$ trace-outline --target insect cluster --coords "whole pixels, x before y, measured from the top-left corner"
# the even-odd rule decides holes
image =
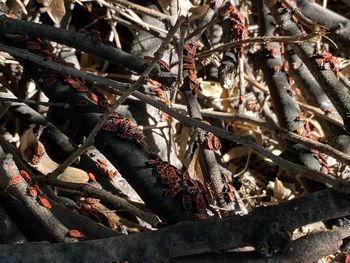
[[[194,41],[187,43],[184,45],[183,54],[183,65],[184,71],[187,76],[184,79],[184,83],[183,88],[191,90],[194,95],[197,95],[201,89],[199,82],[197,80],[197,72],[196,68],[195,59],[196,51],[198,47],[198,42]]]
[[[226,18],[229,21],[231,29],[231,37],[232,41],[240,40],[248,38],[248,30],[246,26],[245,19],[244,15],[240,12],[239,11],[235,5],[233,5],[228,1],[223,4],[221,2],[220,4],[216,3],[216,5],[219,15]],[[234,47],[233,46],[232,51],[242,54],[243,52],[243,45],[240,47]]]
[[[97,159],[98,165],[99,165],[99,169],[101,173],[107,175],[110,181],[113,181],[116,175],[117,175],[117,171],[115,170],[108,169],[106,160],[101,159]],[[95,182],[96,182],[96,178],[95,180],[91,180]]]
[[[59,80],[69,86],[79,93],[83,93],[87,94],[86,99],[82,98],[78,105],[85,107],[88,103],[87,98],[93,103],[99,106],[104,109],[110,105],[108,101],[102,94],[97,91],[93,92],[87,88],[87,83],[81,78],[69,75],[64,76],[54,70],[47,68],[43,68],[43,87],[49,88],[56,84]],[[26,40],[26,48],[32,52],[36,54],[40,55],[44,57],[48,60],[70,67],[74,67],[74,64],[66,62],[54,54],[52,45],[46,40],[42,40],[38,38]]]
[[[133,140],[140,144],[140,145],[145,146],[144,137],[142,130],[135,126],[131,124],[131,122],[126,118],[121,117],[118,113],[114,113],[109,116],[109,117],[107,121],[102,128],[102,130],[115,133],[122,138],[129,140]]]
[[[167,104],[168,102],[166,91],[167,87],[165,86],[161,83],[155,80],[151,79],[148,80],[148,85],[155,93],[160,102],[164,104]],[[164,112],[159,110],[160,118],[161,116],[162,121],[167,121],[169,120],[169,116],[168,114]]]
[[[171,198],[177,196],[181,196],[182,203],[183,207],[187,210],[191,209],[202,214],[205,214],[205,210],[206,208],[210,209],[209,205],[212,201],[213,197],[209,188],[207,185],[203,185],[200,181],[192,179],[189,175],[187,171],[181,172],[175,167],[167,162],[162,160],[160,157],[155,157],[157,158],[148,161],[148,165],[153,166],[153,175],[155,176],[164,184],[169,188],[165,193],[165,196]]]

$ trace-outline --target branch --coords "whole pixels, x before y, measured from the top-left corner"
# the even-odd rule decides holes
[[[0,159],[0,173],[2,184],[2,186],[7,187],[4,189],[11,192],[17,198],[24,202],[26,206],[30,208],[33,213],[39,220],[49,231],[53,235],[57,241],[64,242],[76,242],[77,240],[66,236],[69,231],[63,224],[56,219],[48,208],[43,206],[39,204],[36,197],[29,196],[27,193],[29,188],[28,184],[20,174],[13,160],[12,159],[12,154],[8,154]]]
[[[69,46],[74,47],[82,51],[87,52],[111,62],[111,63],[125,67],[136,72],[141,73],[147,68],[148,63],[130,54],[102,43],[98,44],[93,43],[89,34],[85,33],[76,33],[46,25],[35,23],[31,23],[23,20],[15,19],[10,19],[3,15],[0,18],[0,31],[4,33],[23,35],[34,38],[37,37],[50,39],[50,40]],[[151,72],[150,77],[154,79],[158,80],[168,86],[170,86],[175,80],[175,78],[166,73],[160,71],[159,66]]]
[[[290,232],[297,228],[310,223],[348,215],[350,214],[350,203],[348,195],[338,193],[329,189],[273,206],[256,208],[248,215],[240,217],[236,216],[220,220],[216,219],[199,222],[184,222],[156,231],[106,239],[82,242],[73,245],[61,244],[42,244],[34,243],[16,246],[6,245],[0,245],[1,252],[0,261],[13,262],[30,257],[32,261],[42,261],[47,262],[51,261],[66,262],[76,261],[85,262],[96,262],[102,258],[106,261],[112,261],[147,262],[182,256],[227,250],[250,245],[256,247],[257,251],[269,253],[282,251],[291,241],[287,238]],[[339,238],[347,237],[348,231],[344,231],[344,235],[340,234],[333,239],[339,244]]]

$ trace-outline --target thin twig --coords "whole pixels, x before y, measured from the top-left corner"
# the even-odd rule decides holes
[[[208,57],[214,53],[218,52],[222,52],[233,47],[235,47],[240,46],[244,44],[257,43],[280,42],[287,43],[301,43],[307,41],[315,42],[320,36],[320,32],[312,32],[312,33],[304,35],[292,36],[267,36],[257,37],[239,40],[230,42],[217,47],[216,48],[199,53],[196,55],[196,59],[202,58],[204,57]]]
[[[103,189],[97,188],[88,184],[84,184],[67,182],[63,181],[53,178],[49,178],[45,176],[37,176],[33,178],[39,182],[58,187],[77,191],[81,192],[85,194],[85,196],[99,199],[104,202],[108,203],[112,205],[117,209],[121,208],[127,211],[143,220],[153,226],[159,225],[160,221],[155,215],[141,210],[130,203],[126,200]]]
[[[114,2],[124,6],[125,7],[131,9],[137,13],[146,14],[155,18],[157,18],[161,20],[164,20],[171,21],[171,17],[160,12],[156,10],[152,9],[136,4],[129,1],[123,0],[114,0],[111,2]]]
[[[40,105],[49,106],[58,107],[69,108],[69,104],[67,103],[61,103],[45,102],[33,100],[24,99],[16,98],[4,98],[0,97],[0,102],[22,102],[27,104]]]

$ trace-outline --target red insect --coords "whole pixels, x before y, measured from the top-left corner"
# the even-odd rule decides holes
[[[225,192],[224,192],[226,199],[227,202],[230,203],[235,202],[236,198],[235,200],[234,192],[234,188],[231,184],[227,183],[225,187]]]
[[[183,207],[187,210],[190,210],[191,209],[193,204],[192,200],[191,195],[187,194],[188,193],[183,193],[182,198],[182,203]]]
[[[83,233],[78,230],[69,230],[69,232],[67,234],[68,237],[75,238],[84,238],[85,236]]]
[[[279,57],[279,52],[274,46],[270,45],[267,47],[268,52],[269,51],[273,58],[275,58]]]
[[[90,181],[95,182],[96,182],[96,178],[95,178],[94,174],[89,172],[90,173],[87,173],[88,176]]]
[[[37,188],[33,186],[29,186],[27,190],[27,194],[32,197],[36,197],[38,194]]]
[[[160,173],[159,172],[159,176],[164,184],[171,185],[179,181],[180,180],[180,176],[179,178],[177,170],[174,166],[170,165],[165,169],[165,170]]]
[[[213,133],[209,132],[205,140],[207,148],[211,150],[215,150],[215,151],[220,149],[221,147],[221,143],[218,137],[216,137]]]
[[[38,203],[42,206],[48,209],[51,209],[52,207],[49,201],[46,197],[46,196],[42,194],[37,196],[38,200]]]
[[[90,93],[89,96],[90,100],[91,99],[93,103],[97,104],[99,100],[97,95],[94,93]]]
[[[204,214],[200,213],[196,213],[195,216],[195,221],[203,221],[207,219],[207,218]]]
[[[27,183],[31,183],[32,181],[32,180],[28,173],[24,170],[20,170],[19,173],[25,180]]]
[[[320,172],[324,174],[329,174],[330,171],[328,167],[323,165],[322,167],[321,165]]]
[[[33,150],[35,154],[41,157],[42,156],[45,154],[45,150],[44,149],[39,143],[35,143],[33,147]]]
[[[44,84],[43,82],[44,87],[50,87],[54,85],[58,80],[59,79],[53,78],[49,77],[51,78],[45,78],[44,80]]]
[[[108,176],[110,181],[113,181],[116,176],[117,172],[116,174],[116,171],[108,170],[107,173]]]
[[[201,213],[205,213],[205,211],[207,204],[204,198],[201,193],[200,195],[199,193],[198,193],[195,198],[195,202],[197,211]]]
[[[158,64],[160,65],[162,71],[169,72],[170,72],[170,68],[168,63],[167,63],[163,60],[159,60]],[[153,57],[147,55],[143,57],[145,58],[144,59],[148,61],[152,61],[153,59]]]
[[[5,191],[9,188],[8,187],[16,185],[22,183],[23,179],[23,178],[20,174],[18,175],[12,176],[9,180],[8,184],[4,191],[7,192]]]
[[[327,70],[332,70],[338,79],[339,79],[339,66],[337,58],[335,58],[332,54],[325,50],[321,51],[317,51],[317,52],[315,56],[315,61],[322,69]]]
[[[181,188],[179,183],[177,182],[175,183],[171,185],[170,184],[170,189],[166,191],[165,196],[169,198],[176,196],[182,189]]]

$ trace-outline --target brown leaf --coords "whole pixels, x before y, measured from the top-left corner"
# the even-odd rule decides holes
[[[50,17],[53,21],[55,23],[60,23],[61,19],[62,19],[66,12],[64,2],[64,0],[38,0],[36,1],[42,4],[46,7],[47,7],[47,12]]]
[[[283,200],[284,196],[284,187],[282,182],[277,178],[276,178],[273,190],[274,196],[277,200]]]

